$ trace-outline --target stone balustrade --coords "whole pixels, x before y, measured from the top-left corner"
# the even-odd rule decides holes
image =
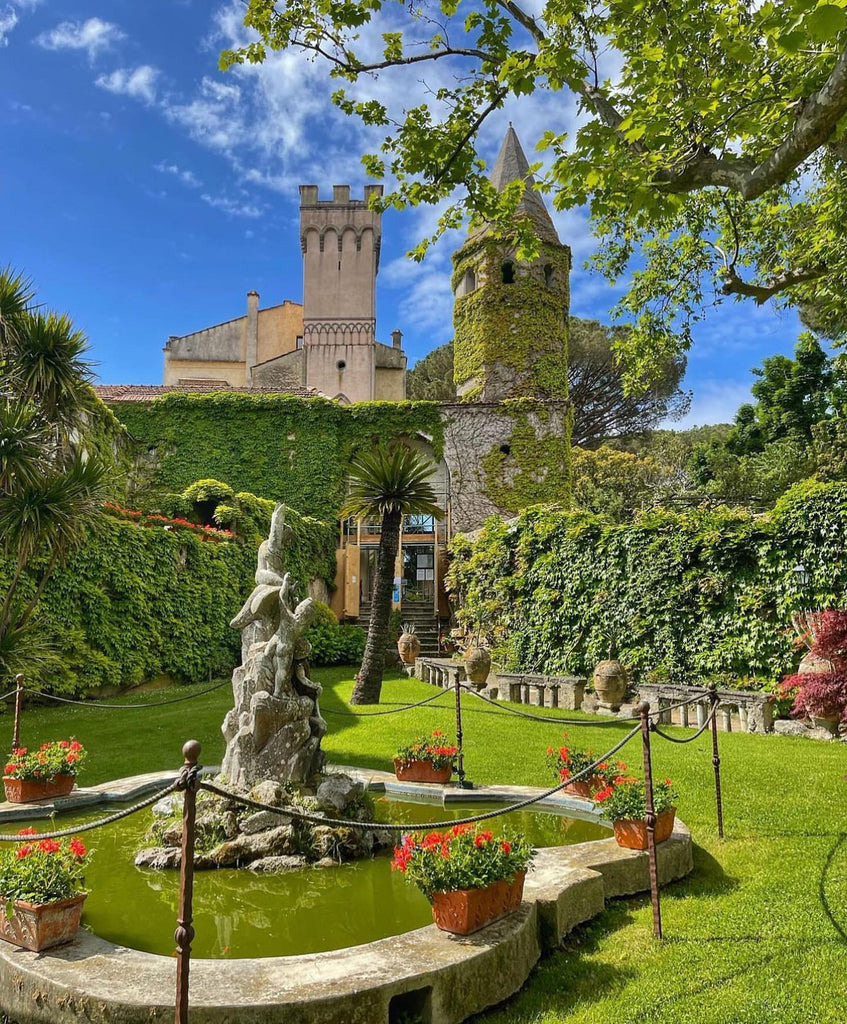
[[[579,710],[582,705],[586,682],[586,678],[566,676],[550,676],[535,674],[497,672],[497,680],[500,698],[511,702],[544,707],[563,708],[569,710]]]
[[[415,676],[423,681],[444,688],[453,688],[457,681],[464,682],[467,678],[464,664],[447,658],[418,657],[415,662],[414,671]]]
[[[649,701],[652,709],[661,711],[659,722],[691,727],[700,727],[705,721],[712,706],[707,688],[667,684],[643,684],[639,686],[640,699]],[[764,733],[773,731],[774,713],[774,695],[755,691],[729,689],[717,691],[718,699],[718,727],[725,731],[735,731]],[[702,700],[673,710],[661,710],[697,695],[702,694]]]

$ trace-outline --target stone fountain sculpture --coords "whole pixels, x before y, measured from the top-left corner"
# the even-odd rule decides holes
[[[227,744],[221,772],[235,786],[247,789],[262,781],[305,783],[323,768],[324,757],[320,745],[327,726],[319,711],[320,685],[309,679],[309,644],[302,635],[317,613],[312,598],[293,604],[291,575],[285,571],[286,551],[292,540],[292,530],[285,522],[285,505],[278,505],[273,514],[269,537],[259,548],[254,590],[230,625],[242,631],[242,664],[233,672],[234,707],[227,713],[222,728]]]

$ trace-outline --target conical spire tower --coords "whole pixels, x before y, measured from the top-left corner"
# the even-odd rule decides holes
[[[515,217],[529,219],[539,240],[539,254],[533,261],[518,260],[515,237],[495,238],[485,224],[475,229],[453,257],[454,327],[454,377],[461,399],[495,403],[510,398],[533,398],[545,401],[564,401],[567,397],[567,325],[569,302],[570,249],[561,243],[546,206],[538,192],[518,136],[510,122],[489,180],[501,192],[512,182],[522,180],[526,185]]]

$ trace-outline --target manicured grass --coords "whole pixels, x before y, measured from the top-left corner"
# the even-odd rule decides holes
[[[717,840],[709,735],[681,747],[654,737],[655,771],[673,778],[681,794],[679,814],[691,828],[696,845],[694,875],[663,892],[664,944],[652,940],[649,899],[615,900],[602,915],[567,938],[564,950],[543,960],[523,991],[505,1005],[477,1018],[478,1024],[766,1024],[825,1024],[843,1021],[847,956],[847,825],[845,821],[847,747],[784,737],[720,733],[727,839]],[[223,747],[219,724],[231,701],[228,687],[214,693],[170,708],[117,711],[64,707],[27,710],[22,739],[30,745],[75,734],[90,750],[90,768],[83,780],[91,782],[179,764],[181,744],[190,736],[203,742],[203,762],[218,763]],[[396,746],[417,734],[435,728],[453,731],[453,695],[406,714],[361,718],[334,716],[330,710],[345,710],[352,685],[352,669],[315,670],[325,689],[323,703],[330,729],[323,746],[332,762],[389,769]],[[558,728],[505,715],[467,698],[464,714],[466,766],[469,777],[480,782],[547,784],[543,751],[561,735]],[[568,742],[602,752],[624,734],[626,727],[616,724],[569,729]],[[394,676],[384,686],[382,707],[418,700],[433,693],[431,686]],[[640,769],[640,741],[634,740],[620,755]],[[0,742],[9,744],[11,715],[0,717]],[[148,694],[135,700],[158,699]]]

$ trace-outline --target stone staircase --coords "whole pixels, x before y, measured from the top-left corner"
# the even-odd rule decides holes
[[[421,644],[420,657],[437,657],[439,653],[438,639],[439,633],[439,622],[430,603],[416,602],[406,602],[401,608],[402,623],[415,624],[415,633]],[[367,629],[370,616],[370,603],[361,602],[357,623]]]

